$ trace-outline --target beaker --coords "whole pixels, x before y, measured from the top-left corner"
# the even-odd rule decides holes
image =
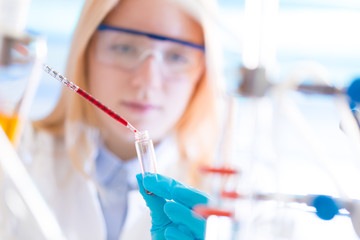
[[[46,41],[40,36],[36,36],[25,33],[23,34],[16,34],[0,33],[0,124],[6,134],[15,147],[21,134],[23,125],[29,113],[31,106],[40,78],[41,70],[40,63],[46,55]]]

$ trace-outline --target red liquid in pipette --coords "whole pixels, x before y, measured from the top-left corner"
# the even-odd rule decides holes
[[[79,88],[76,92],[95,105],[106,113],[113,118],[124,125],[127,126],[128,123],[122,118],[110,109],[101,103],[93,97],[83,90]]]
[[[135,128],[128,122],[113,111],[104,105],[88,93],[87,92],[83,90],[75,84],[68,80],[63,76],[55,71],[50,67],[47,65],[43,65],[43,69],[49,74],[53,77],[58,80],[66,86],[73,90],[73,91],[77,93],[96,106],[114,119],[122,124],[128,128],[135,133],[136,131],[137,133],[137,129]]]

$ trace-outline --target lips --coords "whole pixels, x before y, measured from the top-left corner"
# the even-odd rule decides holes
[[[150,103],[142,102],[138,102],[125,101],[121,103],[123,104],[122,105],[132,111],[141,113],[145,113],[150,112],[155,110],[159,110],[161,108],[158,106]]]

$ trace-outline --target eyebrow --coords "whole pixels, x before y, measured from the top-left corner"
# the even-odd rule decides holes
[[[146,32],[124,28],[117,27],[111,26],[104,24],[100,24],[97,29],[100,31],[108,30],[112,30],[116,31],[129,33],[132,34],[146,36],[153,39],[164,41],[169,41],[181,44],[195,48],[205,51],[205,47],[203,45],[192,43],[190,42],[177,39],[163,36]]]

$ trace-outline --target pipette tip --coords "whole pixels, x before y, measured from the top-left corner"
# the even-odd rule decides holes
[[[128,128],[135,133],[139,131],[129,123],[127,123],[127,128]]]

